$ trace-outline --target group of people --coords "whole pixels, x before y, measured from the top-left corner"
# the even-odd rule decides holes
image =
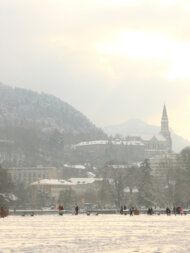
[[[73,207],[73,211],[72,212],[74,215],[78,215],[79,209],[78,205],[77,204]],[[59,215],[63,215],[64,211],[63,205],[59,205],[58,208]]]
[[[74,214],[77,215],[78,215],[79,209],[78,205],[75,205],[74,208]]]
[[[154,212],[152,207],[150,207],[149,209],[148,207],[147,213],[148,215],[152,215]]]
[[[120,214],[125,214],[126,216],[127,212],[127,208],[126,205],[122,205],[120,208]],[[129,210],[130,217],[131,216],[132,216],[135,210],[135,209],[132,205]]]
[[[173,213],[176,215],[177,214],[178,214],[182,215],[183,213],[183,209],[181,206],[175,207],[174,205],[173,209]],[[172,213],[171,209],[168,207],[166,209],[166,214],[169,215]],[[184,212],[185,215],[187,213],[185,212]]]
[[[173,214],[179,214],[183,215],[181,214],[186,214],[186,212],[183,212],[183,210],[181,206],[175,207],[174,205],[173,210]],[[129,209],[129,211],[128,211],[131,217],[134,214],[139,214],[139,210],[135,209],[132,205]],[[127,210],[126,205],[122,205],[120,208],[120,214],[125,214],[125,215],[127,214]],[[153,215],[154,213],[154,211],[152,207],[149,207],[147,211],[148,216],[149,215]],[[172,211],[169,207],[167,207],[165,212],[166,212],[167,215],[171,215]],[[160,214],[160,213],[161,212],[157,213]]]
[[[120,210],[120,214],[124,214],[126,211],[127,210],[126,205],[122,206],[124,205],[121,205]]]

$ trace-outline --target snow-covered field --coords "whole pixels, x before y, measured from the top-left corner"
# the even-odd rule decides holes
[[[91,216],[82,215],[75,216],[69,215],[52,215],[20,216],[11,216],[0,219],[0,252],[48,252],[89,253],[93,252],[112,253],[148,252],[161,253],[190,252],[190,215],[184,216],[173,216],[159,215],[151,216],[143,215],[130,217],[130,216],[114,215],[89,215]]]

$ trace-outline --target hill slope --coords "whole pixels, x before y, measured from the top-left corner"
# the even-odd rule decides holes
[[[75,109],[70,105],[53,96],[45,94],[39,94],[32,91],[19,88],[13,88],[0,84],[0,126],[30,127],[34,127],[39,128],[43,130],[49,130],[56,129],[61,132],[70,133],[96,133],[100,132],[84,115]]]
[[[12,164],[24,164],[28,165],[43,164],[55,165],[63,162],[64,158],[64,149],[67,144],[75,143],[84,140],[102,139],[105,135],[102,130],[95,127],[85,116],[70,105],[51,95],[41,94],[28,90],[17,88],[13,88],[0,84],[0,143],[0,162],[6,161]]]

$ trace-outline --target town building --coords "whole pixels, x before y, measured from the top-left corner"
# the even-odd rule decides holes
[[[25,185],[26,186],[32,183],[33,182],[43,179],[55,179],[59,178],[59,170],[55,167],[51,167],[37,166],[35,167],[14,167],[7,169],[7,171],[11,176],[13,182],[17,184],[19,184],[21,183]]]
[[[89,189],[96,191],[99,189],[99,185],[97,188],[97,184],[98,184],[103,180],[100,178],[71,178],[67,180],[63,179],[44,179],[34,182],[30,185],[31,199],[33,203],[35,203],[37,198],[38,194],[46,194],[46,199],[53,199],[56,204],[58,204],[59,198],[61,192],[66,190],[67,189],[73,190],[76,194],[80,195],[86,193],[84,192],[88,192]]]
[[[180,167],[179,164],[178,154],[172,153],[168,153],[166,154],[158,155],[150,158],[148,159],[150,168],[151,168],[151,173],[153,176],[158,178],[160,182],[165,183],[169,180],[173,173]]]

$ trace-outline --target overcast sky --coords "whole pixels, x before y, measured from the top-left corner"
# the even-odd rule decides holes
[[[164,102],[166,104],[171,128],[177,133],[184,137],[190,139],[190,1],[186,0],[0,0],[0,82],[12,86],[21,87],[40,92],[50,93],[69,103],[84,114],[94,123],[98,126],[103,126],[121,123],[131,118],[139,118],[151,124],[159,125]]]

